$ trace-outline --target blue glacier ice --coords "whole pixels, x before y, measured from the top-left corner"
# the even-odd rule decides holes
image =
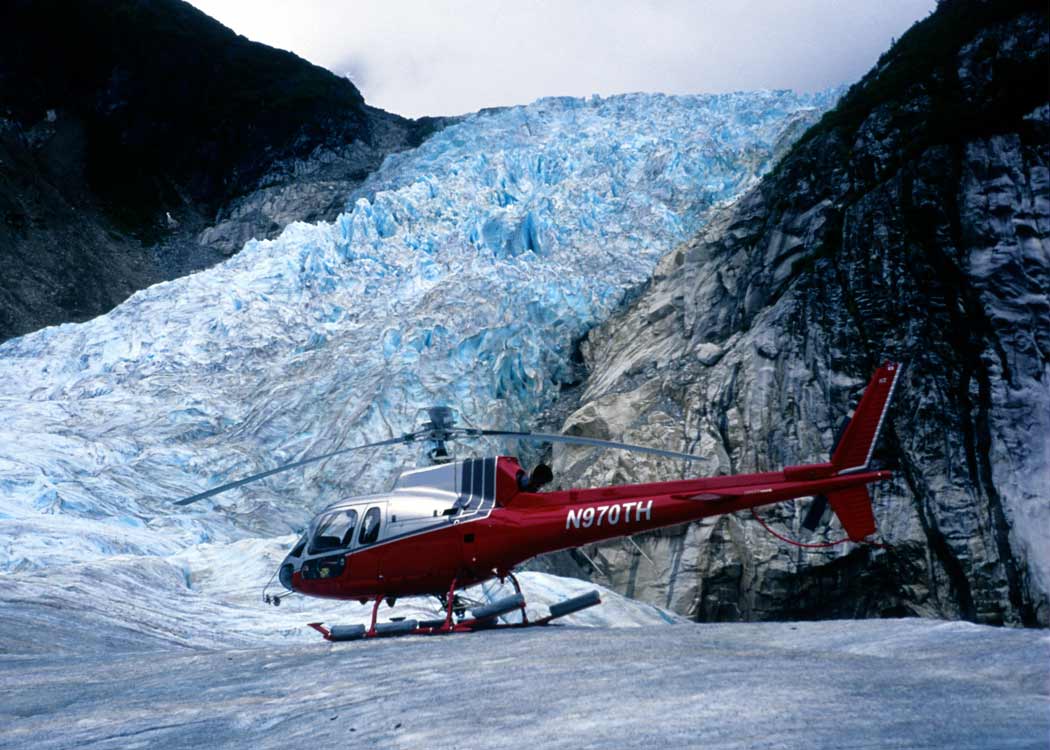
[[[551,403],[570,372],[574,342],[621,304],[627,291],[646,280],[659,258],[700,228],[711,205],[732,199],[770,167],[775,153],[834,102],[836,94],[772,91],[704,96],[629,95],[589,99],[547,98],[526,106],[477,113],[436,134],[416,150],[393,155],[347,200],[345,212],[332,223],[293,224],[273,241],[253,241],[220,266],[140,291],[108,314],[84,323],[50,327],[0,346],[0,569],[18,570],[121,554],[171,554],[202,542],[225,543],[250,536],[286,534],[302,524],[311,511],[348,493],[376,489],[418,454],[387,452],[324,462],[185,508],[172,508],[172,499],[308,454],[398,434],[411,428],[420,407],[451,404],[473,423],[526,427]]]

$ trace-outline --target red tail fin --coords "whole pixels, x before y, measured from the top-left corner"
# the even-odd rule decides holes
[[[850,539],[855,542],[860,541],[875,533],[876,525],[869,494],[866,486],[862,485],[828,493],[827,497],[834,511]]]
[[[867,469],[902,368],[898,363],[886,363],[876,371],[865,390],[862,398],[832,456],[831,462],[839,475]],[[833,507],[836,503],[831,499]]]

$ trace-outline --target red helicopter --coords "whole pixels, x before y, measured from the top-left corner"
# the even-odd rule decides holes
[[[578,436],[458,427],[448,407],[430,407],[429,420],[417,432],[299,460],[180,500],[177,504],[185,505],[275,474],[358,449],[431,441],[436,447],[428,452],[435,465],[403,472],[388,493],[354,497],[332,504],[319,513],[279,567],[277,577],[287,592],[319,597],[373,602],[371,625],[325,627],[322,623],[309,623],[329,641],[406,634],[424,635],[538,625],[600,603],[597,591],[551,606],[549,617],[530,622],[513,568],[541,554],[808,496],[816,497],[802,526],[815,531],[829,503],[851,541],[864,542],[876,529],[867,484],[891,478],[889,471],[870,468],[873,451],[901,371],[897,363],[886,363],[874,373],[860,402],[833,449],[830,462],[786,467],[781,471],[563,491],[539,491],[554,478],[549,467],[541,463],[528,474],[512,456],[452,461],[446,442],[497,436],[621,449],[679,459],[700,460],[694,455]],[[434,595],[442,601],[445,617],[432,620],[405,620],[376,624],[381,601],[416,595]],[[456,592],[494,578],[512,581],[516,594],[473,609],[469,618]],[[503,623],[497,618],[515,610],[521,611],[521,622]],[[279,605],[280,595],[265,599]]]

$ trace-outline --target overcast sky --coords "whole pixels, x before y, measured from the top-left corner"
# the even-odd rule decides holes
[[[194,5],[248,38],[285,49],[353,80],[370,104],[407,116],[459,114],[490,106],[526,103],[542,96],[608,94],[636,91],[676,93],[718,92],[764,88],[791,88],[808,91],[858,80],[897,36],[934,8],[933,0],[433,0],[190,0]]]

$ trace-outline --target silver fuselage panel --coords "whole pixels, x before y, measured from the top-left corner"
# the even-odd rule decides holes
[[[320,521],[333,513],[356,510],[359,524],[370,509],[378,508],[381,515],[380,531],[376,541],[364,545],[356,532],[349,544],[337,551],[325,550],[311,554],[306,545],[298,556],[291,555],[285,560],[297,566],[308,558],[350,553],[358,549],[469,521],[487,517],[495,506],[496,458],[466,460],[405,471],[398,478],[390,492],[348,498],[329,505],[314,518],[306,534],[307,541],[312,538]]]

